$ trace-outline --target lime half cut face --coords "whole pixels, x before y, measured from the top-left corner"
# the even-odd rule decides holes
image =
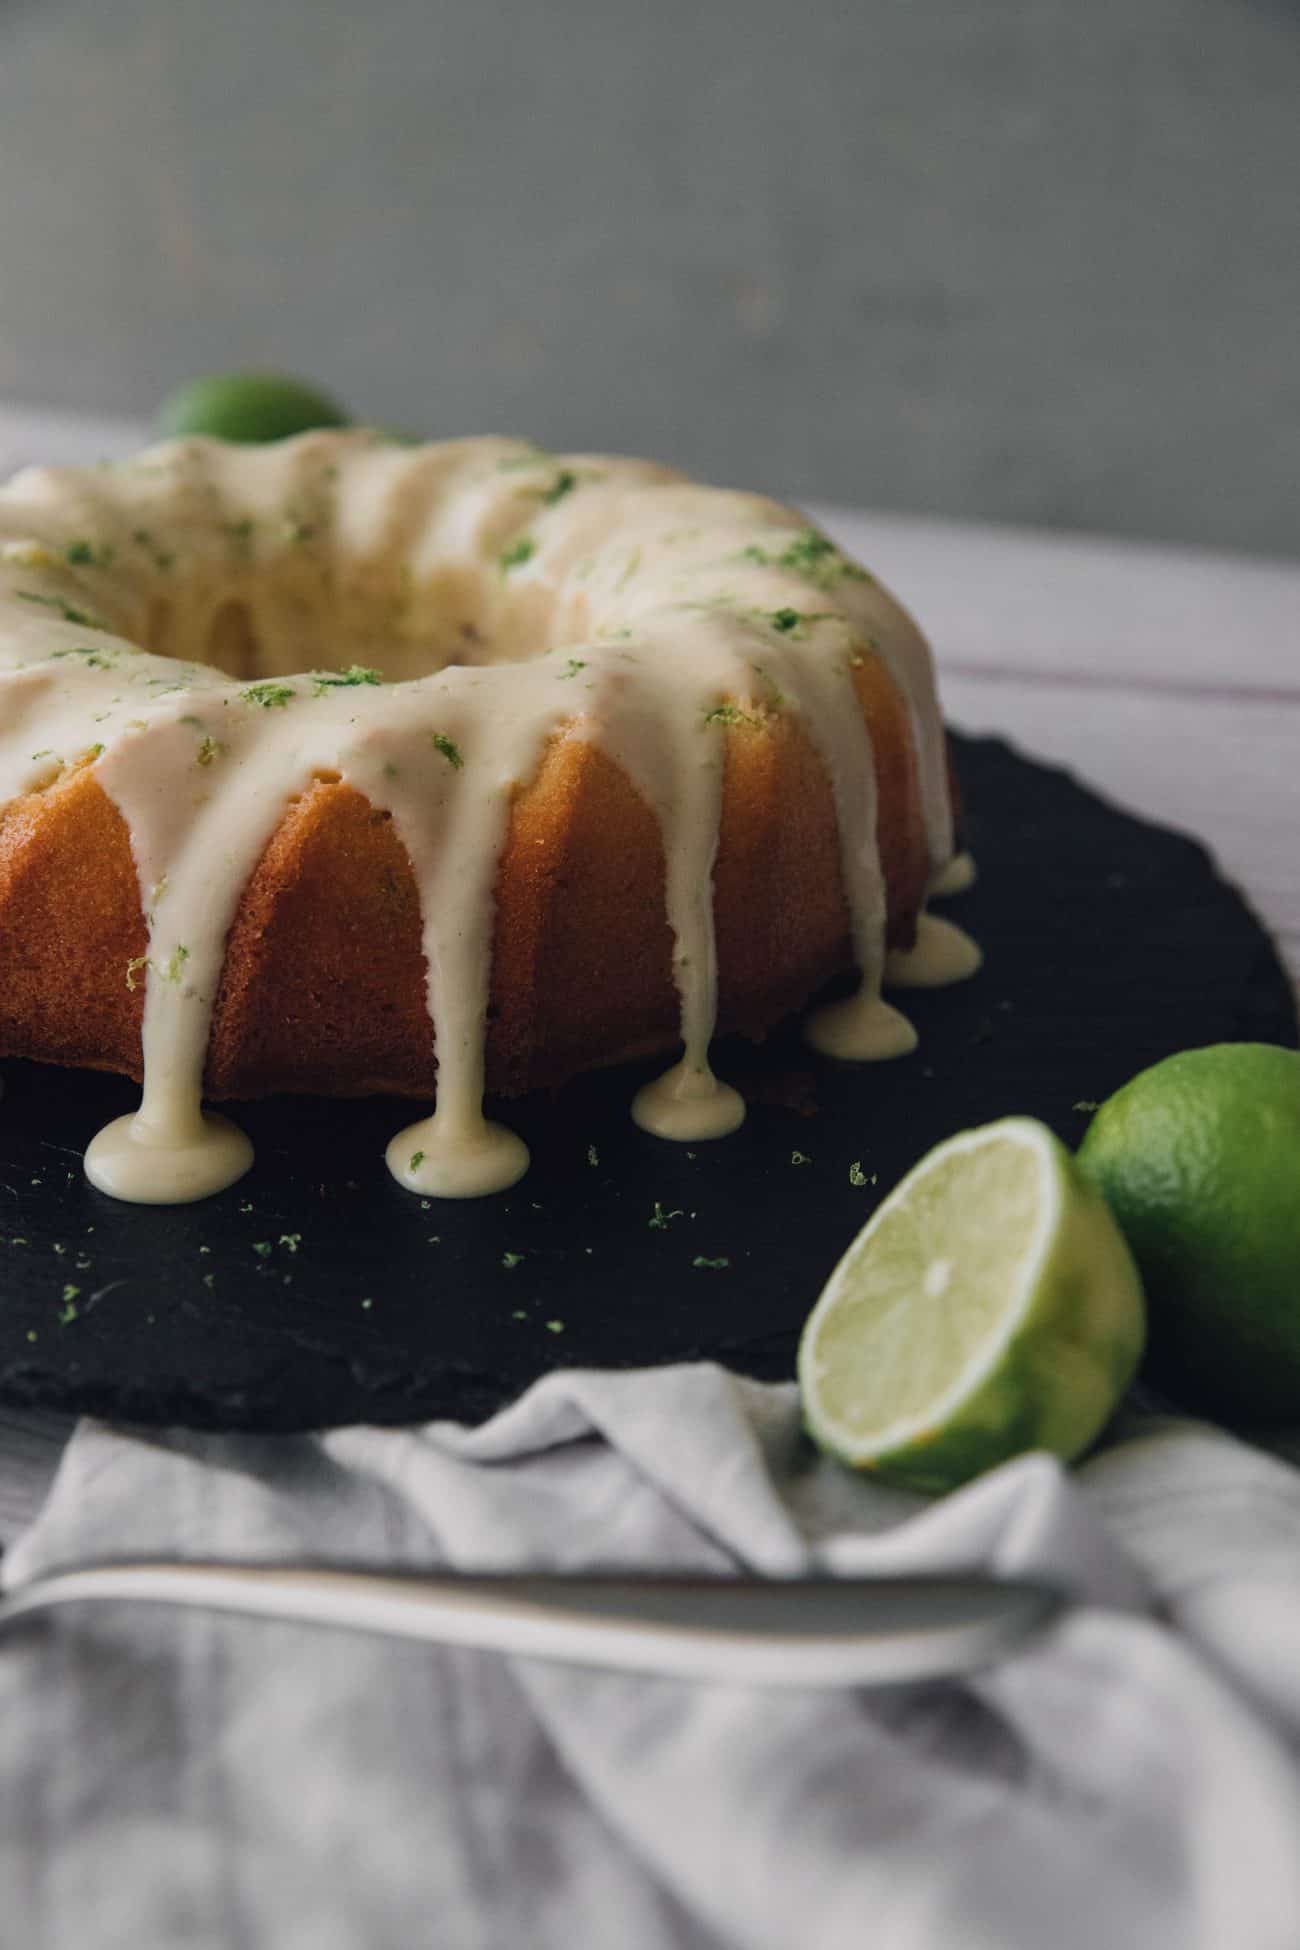
[[[1140,1283],[1130,1254],[1104,1203],[1051,1132],[1031,1118],[1012,1118],[950,1138],[924,1158],[891,1193],[841,1259],[806,1325],[798,1356],[806,1425],[821,1448],[904,1488],[947,1490],[1022,1451],[1038,1448],[1072,1459],[1097,1435],[1133,1376],[1144,1342],[1144,1309]]]

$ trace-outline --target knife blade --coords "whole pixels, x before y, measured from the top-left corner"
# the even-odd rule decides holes
[[[1067,1600],[1047,1584],[978,1575],[784,1579],[611,1574],[385,1572],[345,1565],[135,1561],[89,1564],[42,1576],[9,1592],[0,1603],[0,1629],[68,1605],[108,1601],[195,1607],[686,1680],[778,1687],[886,1686],[959,1675],[989,1665],[1051,1627]]]

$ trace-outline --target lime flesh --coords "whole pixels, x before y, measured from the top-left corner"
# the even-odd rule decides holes
[[[839,1262],[804,1330],[798,1359],[806,1422],[818,1444],[847,1463],[904,1487],[944,1491],[1020,1452],[1037,1447],[1071,1459],[1093,1441],[1129,1383],[1141,1353],[1145,1326],[1141,1287],[1130,1255],[1102,1200],[1047,1128],[1028,1118],[1009,1118],[940,1144],[895,1188]]]

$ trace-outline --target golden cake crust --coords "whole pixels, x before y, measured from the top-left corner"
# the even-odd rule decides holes
[[[231,927],[208,1049],[205,1089],[213,1098],[250,1098],[279,1093],[433,1095],[438,1071],[427,1007],[419,900],[412,868],[388,815],[347,784],[319,778],[291,804],[250,878]],[[596,744],[559,737],[551,740],[536,778],[516,794],[497,881],[487,1053],[488,1088],[505,1096],[560,1083],[582,1070],[673,1047],[679,1029],[660,827],[623,772]],[[86,765],[0,810],[0,1054],[142,1076],[141,1037],[148,939],[127,824]],[[757,726],[729,725],[714,883],[719,1029],[759,1038],[853,961],[830,785],[815,748],[794,720],[777,716]],[[879,794],[878,838],[889,895],[889,946],[910,946],[929,873],[912,746],[902,702],[878,658],[864,658],[853,678],[875,752]]]

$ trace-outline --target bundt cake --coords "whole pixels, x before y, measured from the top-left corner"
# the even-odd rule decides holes
[[[99,468],[27,469],[0,492],[0,1053],[124,1072],[144,1081],[140,1112],[101,1131],[86,1156],[99,1188],[144,1203],[199,1198],[234,1181],[252,1159],[246,1138],[199,1101],[293,1091],[437,1097],[434,1115],[395,1137],[388,1160],[399,1181],[420,1192],[464,1197],[510,1185],[528,1164],[522,1143],[482,1117],[483,1091],[510,1095],[660,1048],[684,1053],[633,1105],[645,1129],[688,1140],[726,1133],[744,1117],[742,1100],[709,1069],[715,1030],[762,1034],[849,966],[861,970],[859,993],[813,1018],[811,1040],[840,1057],[886,1056],[913,1046],[912,1030],[879,996],[888,948],[901,978],[953,977],[975,956],[954,932],[916,943],[923,902],[954,850],[944,738],[926,643],[897,603],[798,514],[761,497],[702,487],[663,466],[476,437],[412,449],[371,433],[329,431],[250,449],[193,437]]]

